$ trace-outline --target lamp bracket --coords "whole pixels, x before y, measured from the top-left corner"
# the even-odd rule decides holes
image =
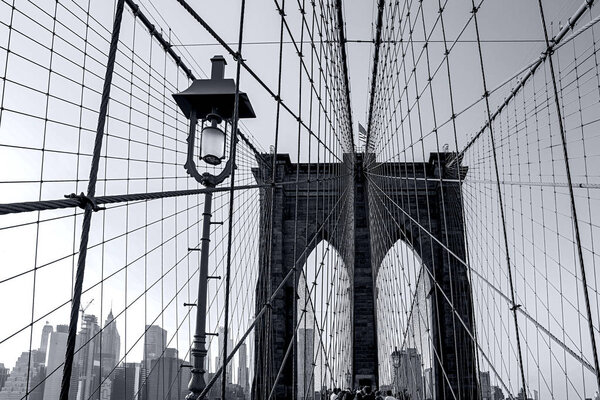
[[[206,120],[210,121],[212,124],[212,122],[216,122],[216,124],[220,124],[221,123],[223,119],[218,113],[214,112],[213,112],[206,115]]]
[[[230,176],[234,166],[231,158],[227,161],[222,171],[217,175],[213,175],[207,172],[200,174],[195,163],[194,158],[195,139],[197,122],[197,117],[195,111],[190,112],[190,127],[187,140],[188,147],[187,150],[187,159],[184,167],[188,174],[198,182],[207,187],[215,187]]]

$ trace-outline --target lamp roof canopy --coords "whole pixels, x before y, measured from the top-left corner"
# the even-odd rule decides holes
[[[180,93],[173,94],[174,99],[187,118],[190,118],[191,111],[195,110],[198,119],[205,119],[208,114],[216,112],[222,119],[232,119],[234,111],[235,93],[236,86],[234,79],[199,79],[193,81],[189,88]],[[256,116],[246,93],[239,91],[239,97],[238,118],[255,118]]]

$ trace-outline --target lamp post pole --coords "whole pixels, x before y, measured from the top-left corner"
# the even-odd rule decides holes
[[[212,67],[210,79],[194,80],[189,88],[172,96],[184,114],[190,121],[187,141],[188,145],[186,162],[184,166],[188,174],[201,184],[208,188],[214,188],[231,176],[234,166],[234,160],[229,159],[220,173],[215,176],[207,172],[201,174],[195,164],[196,130],[198,119],[211,122],[201,130],[200,160],[217,167],[225,157],[226,133],[217,127],[222,122],[236,126],[232,119],[241,118],[254,118],[255,114],[246,93],[240,92],[233,79],[224,79],[225,59],[221,56],[216,56],[211,59]],[[210,235],[212,212],[212,191],[206,191],[204,198],[203,224],[201,242],[196,321],[196,326],[191,348],[192,365],[190,381],[188,387],[190,393],[186,396],[186,400],[199,400],[200,394],[206,389],[205,370],[207,352],[206,339],[207,288],[210,245]],[[236,140],[233,134],[231,146]]]
[[[193,358],[193,367],[191,371],[191,378],[188,387],[190,391],[186,398],[188,400],[196,400],[206,386],[205,376],[205,360],[207,355],[206,340],[206,319],[207,297],[208,265],[209,257],[210,231],[212,212],[212,192],[206,192],[204,198],[203,225],[201,243],[200,266],[199,276],[198,297],[196,320],[196,327],[191,350],[191,354]]]

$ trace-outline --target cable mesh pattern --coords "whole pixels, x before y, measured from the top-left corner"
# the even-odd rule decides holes
[[[520,398],[582,398],[594,396],[598,388],[597,351],[594,342],[598,339],[598,281],[594,271],[597,260],[594,210],[598,205],[594,190],[598,176],[591,166],[598,155],[594,128],[597,118],[597,10],[587,1],[578,8],[562,6],[558,18],[570,17],[567,24],[551,31],[550,19],[544,20],[545,3],[539,2],[533,9],[541,38],[548,29],[548,39],[537,45],[541,55],[522,68],[498,70],[510,62],[499,62],[484,33],[493,21],[493,5],[488,2],[472,2],[469,13],[446,1],[427,4],[423,2],[378,2],[381,24],[373,70],[367,151],[374,155],[369,169],[371,225],[379,238],[373,246],[382,259],[377,275],[380,380],[415,398],[496,398],[500,396]],[[400,363],[394,366],[392,354],[396,348]]]
[[[11,322],[0,327],[0,353],[15,377],[0,393],[0,398],[57,398],[62,387],[72,399],[137,398],[179,398],[186,395],[190,372],[190,348],[195,324],[193,308],[197,300],[202,212],[205,189],[185,173],[188,121],[170,96],[187,88],[195,77],[207,78],[203,70],[152,4],[126,1],[118,38],[104,130],[100,132],[101,147],[94,145],[107,64],[115,12],[123,3],[62,0],[52,3],[2,1],[0,137],[2,264],[11,266],[0,273],[0,295],[4,303],[18,302],[18,307],[2,316]],[[235,158],[235,183],[226,180],[213,194],[207,309],[208,382],[213,377],[208,396],[222,396],[225,388],[217,380],[227,381],[227,396],[243,393],[249,397],[254,379],[255,325],[269,319],[255,295],[261,266],[259,260],[260,236],[272,227],[272,204],[258,208],[261,197],[273,187],[283,187],[297,199],[299,190],[311,192],[329,202],[330,212],[299,222],[292,233],[327,220],[330,237],[341,236],[334,224],[347,207],[347,198],[323,197],[324,187],[343,188],[349,178],[343,155],[353,153],[347,72],[339,43],[340,25],[335,4],[300,3],[286,14],[285,3],[274,2],[281,24],[278,85],[252,69],[250,61],[242,61],[241,87],[256,85],[271,105],[275,147],[269,155],[242,122]],[[295,355],[272,369],[293,365],[301,351],[311,372],[302,381],[302,393],[342,379],[350,348],[349,277],[341,257],[322,235],[294,251],[299,263],[292,288],[305,297],[293,307],[298,320],[293,340],[287,343]],[[279,182],[270,163],[282,150],[298,149],[292,156],[318,172],[302,179],[294,172],[289,181]],[[61,384],[70,308],[75,295],[81,303],[77,333],[71,379]],[[75,286],[80,236],[89,236],[80,300]],[[191,7],[183,1],[181,11],[204,27],[219,45],[225,42]],[[98,174],[93,198],[85,195],[96,150]],[[261,391],[275,395],[279,383],[274,374]],[[82,233],[83,208],[96,211]],[[278,136],[291,127],[296,131],[292,143]],[[295,84],[283,85],[292,64]],[[220,51],[235,57],[233,50],[225,44]],[[282,49],[291,40],[294,50]],[[219,167],[206,169],[216,175]]]

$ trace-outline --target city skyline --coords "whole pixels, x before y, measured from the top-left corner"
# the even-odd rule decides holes
[[[256,399],[306,397],[325,387],[394,385],[412,399],[501,400],[591,399],[600,391],[600,224],[600,134],[600,0],[398,1],[245,2],[222,0],[207,7],[190,1],[118,0],[0,0],[0,305],[0,400],[141,400],[174,400],[186,395],[190,375],[193,395],[214,377],[211,398],[223,391]],[[220,384],[215,374],[223,364]]]
[[[70,400],[88,399],[98,395],[99,400],[154,400],[148,393],[167,390],[162,381],[166,375],[168,381],[176,380],[181,390],[172,392],[173,400],[187,393],[187,385],[190,377],[189,362],[179,358],[179,350],[167,346],[168,332],[157,325],[146,325],[144,339],[144,351],[139,361],[127,361],[121,355],[121,337],[111,308],[101,329],[95,314],[82,314],[81,326],[77,336],[74,368],[69,395]],[[35,400],[58,400],[62,378],[62,367],[68,334],[68,325],[58,324],[54,326],[47,321],[41,330],[39,348],[23,351],[12,367],[4,362],[0,363],[0,400],[20,400],[29,389],[29,398]],[[249,396],[249,367],[247,361],[246,344],[241,344],[241,350],[227,368],[229,386],[235,382],[241,386],[246,396]],[[213,358],[218,366],[221,357],[217,356]],[[229,337],[229,351],[233,346],[233,340]],[[224,328],[218,329],[222,336]],[[235,364],[237,374],[233,374]],[[208,373],[213,370],[210,366]],[[244,381],[240,383],[240,376]]]

